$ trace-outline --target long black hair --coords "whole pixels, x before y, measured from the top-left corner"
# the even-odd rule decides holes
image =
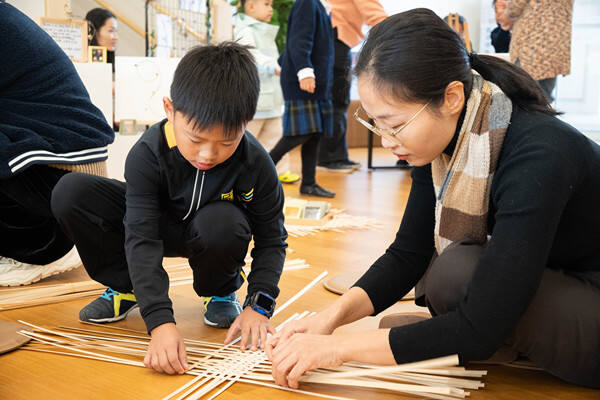
[[[87,13],[85,17],[89,24],[89,37],[88,44],[92,46],[98,46],[97,37],[101,28],[109,18],[116,18],[114,14],[110,11],[106,9],[100,8],[94,8]],[[114,68],[114,51],[107,51],[107,62],[112,63]]]
[[[552,115],[558,114],[549,104],[539,84],[523,69],[494,56],[480,55],[469,53],[457,33],[432,11],[423,7],[390,16],[370,30],[368,37],[361,50],[354,71],[356,76],[367,74],[376,88],[398,100],[413,102],[428,102],[438,106],[442,104],[447,85],[453,81],[463,82],[466,98],[470,94],[473,80],[472,69],[478,72],[483,78],[496,84],[511,100],[513,104],[524,110]]]

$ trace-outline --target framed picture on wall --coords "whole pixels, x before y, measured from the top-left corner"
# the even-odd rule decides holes
[[[107,48],[103,46],[88,46],[88,62],[93,63],[106,63],[107,61]]]
[[[86,62],[88,57],[88,32],[87,21],[82,20],[60,19],[40,17],[39,22],[40,27],[52,37],[71,60],[77,62]]]

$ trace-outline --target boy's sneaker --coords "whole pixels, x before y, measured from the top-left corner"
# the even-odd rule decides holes
[[[242,311],[242,307],[239,302],[235,292],[227,296],[221,297],[222,296],[203,297],[204,307],[205,311],[204,316],[204,321],[207,325],[218,328],[229,328],[230,326]]]
[[[104,294],[93,301],[83,308],[79,314],[79,320],[87,322],[102,323],[115,322],[124,319],[130,312],[138,307],[134,293],[119,293],[108,287]]]

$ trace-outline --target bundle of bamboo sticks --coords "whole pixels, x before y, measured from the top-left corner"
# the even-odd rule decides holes
[[[312,235],[320,231],[329,231],[342,232],[351,229],[377,229],[381,227],[381,224],[376,220],[372,218],[361,216],[356,216],[345,213],[344,210],[332,209],[329,212],[332,218],[321,224],[310,225],[310,224],[295,225],[292,223],[286,223],[285,226],[289,236],[296,237],[302,237],[308,235]]]
[[[40,284],[31,286],[0,289],[0,311],[49,304],[101,295],[104,291],[107,288],[100,283],[90,280],[76,282],[62,283],[50,285]],[[165,270],[168,274],[171,287],[183,285],[192,284],[193,282],[192,270],[187,262],[165,266]],[[309,266],[304,259],[285,260],[283,270],[286,271],[308,268]],[[244,271],[248,275],[252,259],[248,257],[245,261]]]
[[[464,398],[470,394],[466,389],[478,389],[484,386],[478,379],[485,375],[487,371],[468,371],[458,366],[458,356],[450,356],[426,361],[388,367],[382,367],[358,363],[348,363],[338,367],[309,371],[301,378],[301,382],[348,386],[366,389],[375,389],[445,400]],[[343,397],[310,391],[282,388],[273,384],[271,365],[264,352],[242,352],[232,346],[197,340],[186,339],[185,343],[191,368],[186,373],[197,377],[167,396],[162,400],[188,400],[204,398],[213,399],[236,382],[242,382],[302,393],[324,398],[339,399]],[[65,327],[51,330],[22,321],[18,321],[31,327],[32,331],[20,331],[33,340],[22,349],[67,355],[141,367],[149,342],[149,337],[142,333],[122,333],[113,328],[107,331]],[[308,312],[291,316],[276,329],[281,329],[287,322],[307,316]]]

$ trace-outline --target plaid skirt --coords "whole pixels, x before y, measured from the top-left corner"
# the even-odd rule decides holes
[[[321,133],[329,137],[333,136],[333,106],[331,100],[290,100],[285,102],[285,110],[283,116],[283,136],[294,136],[305,135],[315,133]]]

